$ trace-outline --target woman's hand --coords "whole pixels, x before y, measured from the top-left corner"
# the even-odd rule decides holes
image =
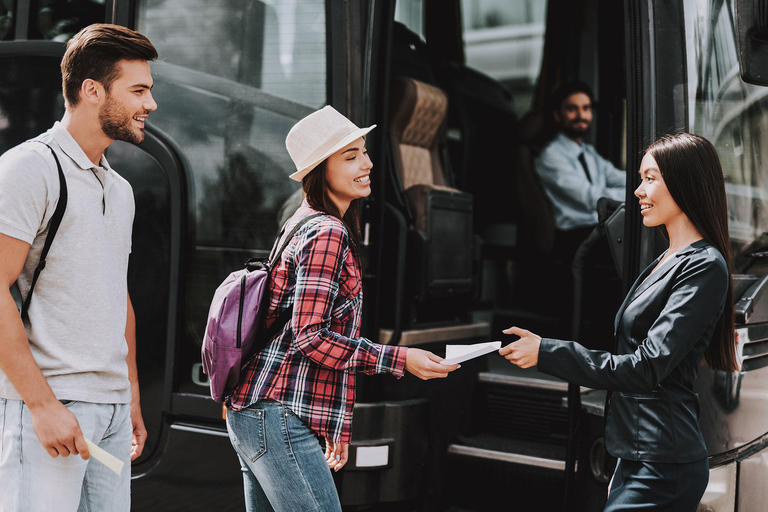
[[[500,349],[499,353],[512,363],[522,368],[529,368],[537,365],[540,345],[541,337],[529,331],[515,327],[511,327],[503,331],[504,334],[514,334],[521,338]]]
[[[344,443],[336,443],[325,437],[326,448],[325,457],[326,457],[326,461],[330,469],[337,471],[343,467],[348,462],[349,449],[349,445]]]
[[[439,363],[444,359],[426,350],[412,348],[407,348],[406,361],[405,369],[412,374],[423,380],[428,380],[434,378],[445,378],[451,372],[457,369],[461,365],[443,365]]]

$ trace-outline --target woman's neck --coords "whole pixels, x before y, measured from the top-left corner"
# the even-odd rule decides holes
[[[669,239],[669,253],[675,253],[695,242],[703,238],[699,231],[695,227],[688,218],[684,214],[665,225]]]

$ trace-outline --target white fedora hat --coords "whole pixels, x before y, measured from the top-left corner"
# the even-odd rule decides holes
[[[292,127],[286,138],[286,147],[296,167],[297,171],[290,175],[290,178],[296,181],[301,181],[307,174],[324,160],[347,145],[370,132],[376,125],[361,129],[329,105],[302,119]]]

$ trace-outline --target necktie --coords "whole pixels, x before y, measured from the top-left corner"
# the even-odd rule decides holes
[[[584,171],[589,182],[591,183],[591,178],[585,158],[585,156],[583,152],[579,154],[578,159]]]

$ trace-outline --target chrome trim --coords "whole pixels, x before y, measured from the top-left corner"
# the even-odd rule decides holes
[[[176,430],[206,435],[212,435],[222,437],[229,437],[229,434],[225,431],[219,429],[194,426],[183,424],[177,424],[175,423],[170,425],[171,430]]]
[[[490,337],[491,331],[490,323],[486,322],[476,322],[474,323],[434,328],[407,330],[403,331],[399,343],[400,346],[414,346],[437,342],[468,340]],[[385,345],[388,344],[394,333],[393,329],[381,329],[379,332],[378,342]]]
[[[565,461],[555,460],[535,457],[512,453],[502,452],[471,447],[460,445],[452,444],[448,446],[448,453],[484,459],[488,459],[517,464],[561,471],[565,471]]]
[[[568,388],[568,383],[563,381],[558,381],[552,380],[509,375],[490,372],[480,372],[478,375],[478,381],[484,383],[497,384],[511,386],[517,386],[535,389],[539,389],[553,391],[567,392]],[[579,391],[584,394],[592,389],[582,386]]]

